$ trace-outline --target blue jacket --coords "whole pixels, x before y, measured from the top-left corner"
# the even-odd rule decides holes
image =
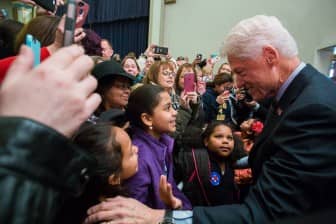
[[[218,95],[211,87],[207,87],[206,91],[202,96],[203,107],[205,114],[205,121],[206,123],[210,123],[212,121],[217,120],[217,116],[219,108],[219,104],[217,103],[216,99]],[[227,108],[224,110],[225,118],[225,122],[231,123],[235,125],[236,125],[236,122],[234,118],[234,106],[232,102],[232,98],[230,95],[230,99],[227,104]]]
[[[177,187],[173,177],[173,168],[172,151],[174,142],[172,138],[165,134],[161,136],[160,140],[155,139],[155,138],[141,129],[137,128],[133,128],[132,141],[134,145],[138,146],[139,150],[138,167],[138,172],[131,178],[125,181],[125,185],[130,194],[130,196],[142,202],[152,208],[159,209],[167,208],[164,203],[160,200],[159,191],[160,176],[166,174],[168,182],[172,185],[174,196],[182,200],[184,209],[190,209],[191,205],[189,201]]]

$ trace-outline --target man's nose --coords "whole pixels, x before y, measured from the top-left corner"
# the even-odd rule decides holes
[[[244,83],[245,84],[242,78],[236,77],[236,84],[237,88],[241,88],[244,87]]]

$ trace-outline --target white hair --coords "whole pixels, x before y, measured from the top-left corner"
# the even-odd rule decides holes
[[[277,17],[272,16],[258,15],[244,20],[240,22],[230,31],[225,40],[222,47],[221,52],[223,56],[232,56],[240,58],[252,58],[261,55],[263,46],[270,45],[277,49],[281,55],[290,58],[298,55],[298,50],[296,42],[290,33],[285,29]]]

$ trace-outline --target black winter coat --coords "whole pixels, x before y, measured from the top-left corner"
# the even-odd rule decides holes
[[[88,179],[88,172],[94,164],[94,160],[74,145],[66,138],[54,130],[31,120],[20,118],[9,117],[5,118],[3,116],[0,120],[0,189],[1,193],[0,200],[0,223],[7,224],[24,224],[55,223],[57,214],[62,206],[65,199],[71,195],[79,195]]]

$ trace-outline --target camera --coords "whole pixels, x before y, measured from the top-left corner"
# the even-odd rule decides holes
[[[168,49],[167,47],[163,47],[157,46],[153,48],[153,50],[154,54],[167,55],[168,53]]]
[[[243,88],[239,89],[239,91],[240,93],[245,95],[244,100],[245,102],[249,102],[253,101],[253,99],[251,95],[249,94],[247,89],[246,88]]]

